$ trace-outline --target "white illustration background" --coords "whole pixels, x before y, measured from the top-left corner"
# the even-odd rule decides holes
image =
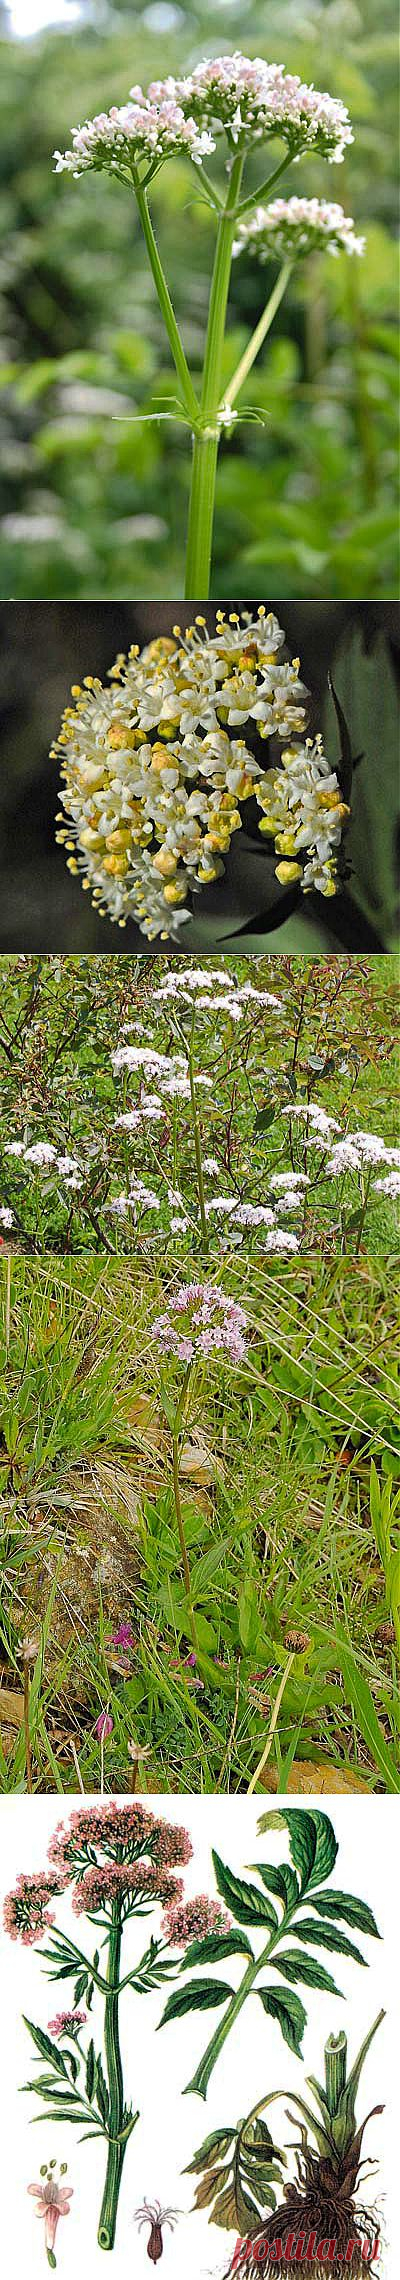
[[[133,2211],[144,2200],[159,2200],[181,2211],[175,2232],[164,2231],[164,2257],[157,2269],[165,2280],[220,2280],[235,2246],[235,2235],[223,2233],[192,2209],[195,2180],[181,2173],[212,2128],[236,2123],[269,2088],[293,2089],[305,2095],[305,2075],[323,2071],[323,2045],[329,2031],[346,2026],[350,2063],[382,2004],[388,2013],[366,2062],[359,2093],[358,2119],[383,2101],[386,2113],[371,2123],[365,2142],[366,2153],[379,2158],[379,2172],[364,2195],[379,2201],[386,2243],[381,2253],[380,2280],[398,2280],[400,2269],[398,1906],[400,1854],[400,1810],[394,1798],[328,1798],[326,1807],[340,1845],[336,1867],[328,1885],[355,1892],[373,1907],[383,1940],[354,1935],[368,1961],[366,1970],[339,1956],[325,1959],[347,2001],[301,1988],[308,2015],[303,2063],[284,2045],[277,2023],[267,2019],[254,1995],[243,2010],[212,2075],[206,2101],[182,2094],[221,2014],[197,2013],[155,2032],[166,1998],[163,1991],[139,1998],[127,1989],[120,2010],[126,2098],[140,2108],[140,2120],[128,2146],[123,2175],[115,2249],[107,2259],[96,2243],[107,2150],[102,2141],[80,2145],[78,2128],[34,2121],[40,2102],[21,2094],[20,2084],[35,2075],[34,2050],[22,2021],[23,2011],[45,2030],[56,2012],[73,2001],[69,1982],[50,1984],[44,1972],[40,1945],[27,1949],[0,1930],[0,1986],[2,2031],[0,2111],[3,2270],[21,2280],[37,2280],[48,2271],[43,2226],[26,2191],[46,2160],[66,2161],[73,2194],[68,2220],[60,2219],[55,2247],[59,2280],[107,2280],[107,2269],[115,2280],[146,2280],[148,2231],[138,2232]],[[189,1829],[195,1856],[184,1873],[185,1897],[215,1890],[211,1857],[212,1844],[239,1874],[258,1859],[289,1859],[287,1831],[257,1835],[262,1798],[148,1798],[149,1807]],[[21,1870],[31,1874],[46,1866],[47,1844],[56,1827],[83,1798],[3,1798],[1,1876],[2,1900]],[[68,1894],[56,1906],[56,1920],[92,1955],[99,1935],[85,1917],[73,1919]],[[155,1917],[128,1926],[123,1969],[132,1965],[159,1919]],[[223,1965],[223,1975],[236,1985],[240,1959]],[[284,2108],[278,2108],[277,2138],[284,2143]]]

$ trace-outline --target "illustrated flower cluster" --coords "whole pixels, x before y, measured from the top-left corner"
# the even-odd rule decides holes
[[[211,1283],[194,1282],[179,1286],[169,1307],[153,1324],[153,1335],[164,1352],[169,1352],[188,1364],[198,1355],[208,1358],[225,1352],[234,1363],[240,1362],[246,1356],[246,1317],[244,1309]]]
[[[298,197],[294,195],[287,199],[277,197],[266,206],[257,205],[239,224],[237,237],[233,246],[233,254],[238,257],[245,249],[264,263],[278,258],[293,260],[313,251],[325,250],[334,255],[344,251],[351,255],[362,255],[366,241],[355,234],[353,219],[345,214],[340,204],[314,198]]]
[[[80,873],[96,908],[123,927],[131,915],[148,938],[175,936],[190,916],[189,897],[220,877],[233,834],[242,827],[242,806],[254,795],[263,812],[262,828],[276,841],[278,878],[331,895],[336,891],[338,853],[349,810],[342,798],[338,778],[326,759],[320,738],[304,741],[306,691],[299,677],[299,661],[278,662],[285,636],[274,614],[260,607],[257,616],[217,613],[217,633],[209,637],[202,617],[184,635],[176,626],[173,638],[156,639],[140,654],[136,646],[111,669],[109,689],[90,676],[72,691],[74,707],[67,707],[53,755],[61,759],[61,810],[57,835],[73,873]],[[277,740],[283,746],[282,765],[266,772],[252,750],[255,741]]]
[[[231,148],[247,149],[276,134],[283,138],[293,158],[310,149],[337,163],[353,139],[347,110],[341,101],[302,82],[299,76],[287,73],[281,64],[270,64],[260,57],[250,59],[238,52],[202,62],[192,73],[180,78],[171,77],[151,83],[146,94],[137,83],[132,87],[128,101],[72,130],[72,149],[55,153],[56,169],[78,176],[84,171],[105,167],[131,180],[142,161],[157,165],[170,154],[187,155],[199,166],[204,155],[214,150],[217,136],[224,130]]]

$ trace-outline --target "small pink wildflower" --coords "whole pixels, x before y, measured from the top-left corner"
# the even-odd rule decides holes
[[[188,1364],[198,1355],[208,1358],[225,1352],[234,1363],[239,1363],[246,1355],[246,1316],[243,1308],[211,1282],[193,1283],[179,1286],[166,1311],[153,1323],[153,1333],[162,1350],[171,1353]],[[183,1317],[182,1331],[180,1326]]]
[[[114,1720],[109,1712],[103,1711],[96,1722],[95,1727],[95,1732],[100,1742],[110,1737],[114,1728]]]
[[[78,2033],[80,2026],[85,2024],[87,2019],[87,2013],[83,2010],[76,2009],[71,2011],[61,2012],[48,2022],[48,2031],[56,2040],[67,2034],[73,2036]]]
[[[131,1624],[122,1622],[111,1636],[110,1642],[116,1649],[120,1648],[125,1652],[134,1647],[134,1639]]]

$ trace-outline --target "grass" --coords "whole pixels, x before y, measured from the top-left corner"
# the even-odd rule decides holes
[[[174,1290],[174,1277],[143,1270],[140,1260],[3,1260],[0,1270],[0,1655],[1,1791],[129,1790],[244,1791],[265,1786],[400,1788],[398,1661],[400,1618],[398,1486],[400,1454],[393,1261],[316,1258],[283,1265],[230,1260],[218,1280],[245,1305],[248,1324],[247,1358],[241,1365],[196,1363],[180,1461],[180,1485],[200,1650],[194,1664],[176,1526],[169,1426],[152,1323]],[[162,1377],[174,1402],[180,1390],[179,1365],[162,1357]],[[132,1641],[125,1652],[110,1642],[121,1623],[130,1625]],[[112,1733],[100,1743],[95,1726],[104,1711],[113,1719]]]

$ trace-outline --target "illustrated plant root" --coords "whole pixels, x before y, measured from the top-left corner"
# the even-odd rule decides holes
[[[285,2186],[284,2202],[273,2211],[252,2242],[244,2241],[242,2253],[236,2256],[228,2270],[251,2280],[261,2273],[268,2274],[283,2268],[286,2280],[308,2280],[312,2271],[315,2280],[328,2280],[331,2274],[347,2268],[355,2280],[374,2269],[379,2228],[374,2210],[363,2210],[353,2197],[356,2180],[354,2158],[350,2172],[348,2162],[337,2172],[326,2158],[318,2158],[309,2149],[301,2155],[295,2154],[299,2181]],[[322,2261],[317,2256],[318,2243],[335,2245],[335,2254]],[[314,2251],[311,2261],[306,2252],[310,2237],[314,2236]],[[296,2243],[304,2242],[304,2258],[295,2254]]]

